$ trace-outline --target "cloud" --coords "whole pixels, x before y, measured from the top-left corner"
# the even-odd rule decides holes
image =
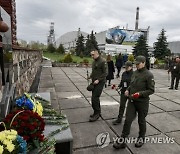
[[[152,46],[152,44],[155,40],[163,27],[167,32],[168,40],[172,41],[176,40],[180,40],[180,38],[177,34],[179,33],[180,17],[177,12],[180,10],[180,5],[177,1],[173,0],[153,0],[149,1],[139,0],[127,0],[123,1],[115,0],[110,1],[108,0],[67,0],[51,0],[53,1],[45,0],[16,0],[17,22],[17,37],[28,41],[32,40],[36,41],[38,40],[41,42],[46,43],[48,32],[49,32],[50,22],[55,22],[55,34],[57,38],[67,32],[72,31],[76,31],[79,27],[83,31],[89,33],[93,30],[97,32],[100,32],[119,25],[120,28],[128,26],[129,29],[134,29],[135,25],[135,21],[136,7],[139,6],[140,10],[139,28],[143,28],[144,29],[150,26],[149,42]]]

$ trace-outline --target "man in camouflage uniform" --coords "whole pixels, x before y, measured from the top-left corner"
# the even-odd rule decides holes
[[[94,87],[92,91],[92,98],[91,96],[92,107],[94,111],[94,112],[90,117],[89,121],[91,122],[95,121],[100,117],[101,111],[100,102],[100,98],[104,85],[106,81],[107,71],[107,67],[106,60],[102,58],[97,50],[95,50],[91,52],[91,55],[94,60],[92,64],[92,72],[90,76],[91,80],[92,78],[92,82],[94,86]]]
[[[125,95],[130,98],[129,99],[127,107],[126,115],[122,133],[120,139],[124,141],[120,143],[117,142],[113,144],[113,147],[117,149],[125,148],[126,144],[125,140],[128,136],[130,132],[131,125],[136,116],[137,112],[138,114],[139,134],[139,135],[135,144],[135,147],[140,147],[144,144],[144,140],[146,131],[146,119],[145,119],[148,113],[149,103],[149,95],[153,94],[155,90],[155,84],[153,74],[145,67],[146,59],[144,56],[138,56],[135,63],[137,69],[133,74],[131,78],[131,82],[130,85],[125,92]]]

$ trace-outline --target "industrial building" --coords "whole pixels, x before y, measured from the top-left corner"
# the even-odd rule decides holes
[[[86,38],[88,34],[88,33],[80,31],[80,27],[78,30],[79,31],[74,31],[68,32],[64,34],[56,40],[56,47],[59,47],[60,44],[64,44],[63,45],[66,50],[69,50],[75,48],[77,39],[78,39],[78,36],[83,35],[85,39],[86,39]]]
[[[171,51],[172,54],[176,55],[180,55],[180,41],[175,41],[171,42],[168,42],[168,47]]]
[[[149,27],[146,29],[140,29],[138,28],[139,14],[139,7],[137,7],[136,15],[135,28],[136,29],[132,30],[128,29],[128,27],[124,28],[120,28],[119,26],[112,28],[110,28],[104,31],[97,33],[95,33],[96,40],[98,44],[99,49],[107,54],[109,54],[114,55],[119,53],[126,54],[131,54],[133,51],[133,47],[135,44],[140,35],[144,35],[148,42],[149,32]],[[63,35],[59,38],[57,39],[56,44],[57,48],[60,44],[64,44],[63,45],[66,50],[71,50],[69,49],[75,48],[77,39],[80,34],[81,34],[85,37],[85,41],[88,34],[89,33],[83,32],[81,32],[80,29],[77,31],[75,31],[69,32]]]

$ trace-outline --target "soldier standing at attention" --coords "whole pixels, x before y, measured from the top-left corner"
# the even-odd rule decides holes
[[[133,73],[133,65],[131,61],[127,61],[125,64],[125,70],[122,74],[120,84],[117,86],[121,89],[120,100],[119,114],[117,119],[116,120],[112,122],[114,126],[115,125],[120,124],[122,120],[126,104],[126,103],[128,99],[128,97],[124,94],[126,90],[129,86],[131,79],[131,77]]]
[[[94,60],[92,64],[92,72],[90,76],[91,80],[92,78],[92,82],[94,85],[94,87],[92,91],[92,98],[91,96],[92,107],[94,111],[94,112],[90,117],[89,121],[92,122],[97,120],[100,116],[101,112],[100,101],[100,97],[104,86],[106,81],[107,71],[107,65],[106,60],[102,58],[97,50],[93,50],[91,53],[91,55]]]
[[[140,147],[144,144],[145,135],[146,131],[146,119],[145,119],[148,113],[149,103],[149,95],[153,94],[155,90],[155,86],[154,77],[152,73],[145,67],[146,59],[144,56],[138,56],[135,62],[137,70],[134,72],[131,78],[131,82],[130,85],[125,92],[125,95],[130,98],[129,99],[127,107],[126,115],[124,124],[123,129],[120,140],[122,141],[123,139],[123,142],[119,143],[118,141],[113,144],[113,147],[117,149],[121,149],[126,147],[126,139],[130,133],[130,130],[132,122],[135,118],[137,113],[138,113],[139,136],[138,137],[135,144],[135,147],[139,148]]]

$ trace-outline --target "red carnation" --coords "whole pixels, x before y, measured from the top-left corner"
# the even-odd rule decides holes
[[[136,99],[139,98],[140,94],[139,93],[135,93],[131,96],[134,96],[132,97]]]
[[[115,89],[116,85],[114,83],[111,88],[114,89]]]

